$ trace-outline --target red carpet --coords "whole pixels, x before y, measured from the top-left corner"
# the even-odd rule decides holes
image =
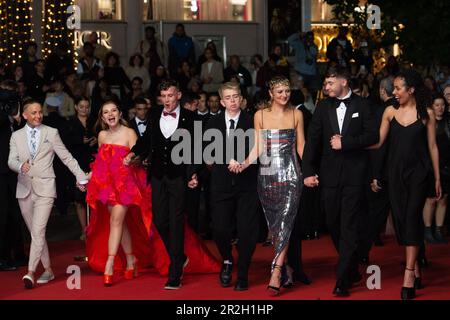
[[[16,272],[0,272],[0,300],[46,300],[50,299],[67,300],[109,300],[113,299],[136,300],[253,300],[271,299],[302,300],[335,299],[331,293],[335,282],[334,275],[334,266],[336,262],[336,255],[329,237],[324,237],[319,240],[303,241],[305,270],[313,279],[311,286],[299,285],[285,290],[276,298],[269,297],[265,289],[269,278],[269,268],[272,255],[272,248],[258,245],[253,261],[250,276],[250,290],[236,293],[232,288],[221,288],[217,275],[186,275],[181,289],[176,291],[162,290],[166,280],[150,269],[142,271],[137,279],[125,281],[121,275],[113,287],[107,288],[102,285],[102,276],[89,270],[85,263],[74,262],[72,257],[84,254],[82,243],[78,241],[49,243],[53,266],[57,279],[48,284],[39,285],[32,290],[24,289],[20,278],[27,272],[25,267]],[[381,269],[381,290],[369,290],[366,286],[367,273],[364,272],[364,280],[357,286],[351,289],[351,296],[346,300],[388,300],[399,299],[399,294],[402,283],[404,249],[398,246],[392,237],[385,241],[385,247],[375,247],[372,252],[371,263],[379,265]],[[423,271],[423,281],[426,288],[417,292],[419,300],[450,300],[450,245],[433,245],[426,248],[429,267]],[[66,281],[70,275],[65,273],[68,266],[77,263],[81,268],[81,290],[67,290]],[[214,244],[210,242],[208,246],[217,253]]]

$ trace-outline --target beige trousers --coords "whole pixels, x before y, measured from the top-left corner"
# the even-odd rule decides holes
[[[35,194],[32,189],[30,193],[26,198],[18,199],[19,204],[22,214],[31,236],[31,243],[28,268],[29,271],[35,272],[40,260],[42,263],[44,268],[48,268],[51,266],[48,247],[46,240],[46,229],[48,220],[53,206],[54,198],[41,197]]]

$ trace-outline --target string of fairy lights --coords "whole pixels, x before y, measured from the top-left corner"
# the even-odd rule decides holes
[[[42,14],[42,24],[43,34],[41,46],[42,48],[42,55],[45,60],[63,41],[69,45],[68,53],[76,66],[78,54],[74,48],[74,35],[73,31],[67,28],[66,22],[68,17],[67,10],[68,7],[75,4],[73,0],[45,0],[45,5]]]
[[[0,0],[0,52],[6,57],[5,64],[6,66],[10,63],[15,64],[21,60],[24,53],[24,49],[28,42],[34,41],[32,34],[32,0],[17,0],[13,1],[9,0]]]

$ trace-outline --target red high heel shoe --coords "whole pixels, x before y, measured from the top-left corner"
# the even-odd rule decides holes
[[[133,268],[131,269],[126,269],[124,273],[124,278],[128,280],[132,280],[134,278],[138,276],[137,261],[136,257],[132,254],[126,254],[126,256],[133,256],[134,258]]]
[[[106,272],[103,276],[104,287],[105,286],[107,286],[108,287],[113,285],[113,274],[106,274]],[[113,257],[113,263],[114,265],[114,261],[115,255],[108,255],[108,257]]]

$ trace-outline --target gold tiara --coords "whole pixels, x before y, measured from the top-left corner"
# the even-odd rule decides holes
[[[290,87],[290,82],[287,78],[278,76],[277,76],[273,78],[269,81],[269,87],[271,91],[275,86],[281,85],[284,85]]]

